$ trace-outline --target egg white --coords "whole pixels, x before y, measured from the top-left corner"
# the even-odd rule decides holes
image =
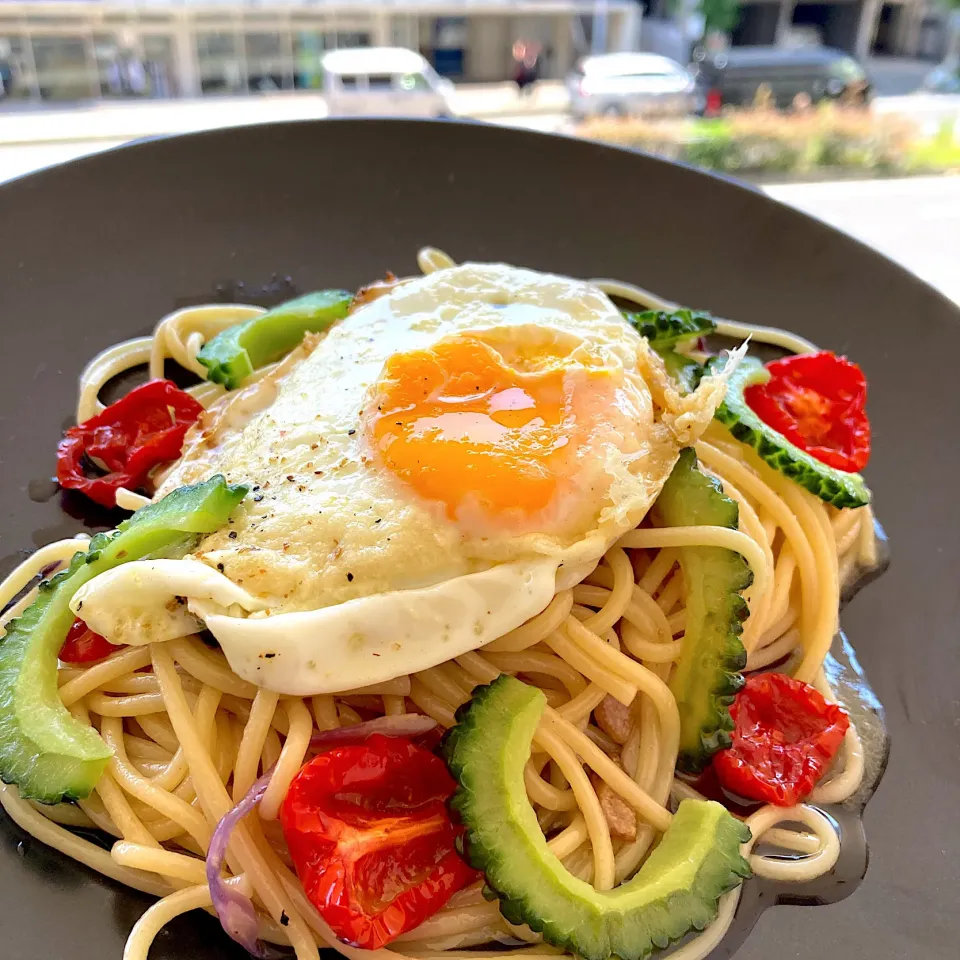
[[[488,643],[543,609],[560,587],[580,580],[619,536],[639,522],[657,495],[690,432],[673,429],[669,417],[689,416],[696,406],[671,394],[648,347],[602,292],[581,281],[495,264],[465,264],[412,280],[346,318],[276,382],[239,391],[209,411],[188,438],[184,456],[157,494],[222,472],[230,482],[251,482],[253,489],[225,528],[205,538],[181,567],[130,563],[90,582],[83,590],[83,618],[114,642],[149,642],[189,632],[202,620],[219,641],[233,669],[243,678],[281,693],[303,695],[351,689],[423,669]],[[582,484],[592,497],[579,512],[576,529],[518,534],[501,529],[485,536],[459,528],[436,504],[424,502],[379,463],[363,435],[363,408],[387,358],[396,352],[427,348],[439,340],[468,330],[521,340],[539,329],[570,335],[619,374],[629,415],[622,436],[584,469],[596,471]],[[190,617],[163,618],[175,597],[187,598]],[[707,420],[719,398],[709,391],[703,412]],[[675,400],[683,410],[663,409]]]
[[[374,595],[315,610],[267,616],[265,600],[253,596],[210,567],[194,559],[137,561],[114,568],[83,585],[69,604],[91,629],[118,644],[143,645],[194,634],[205,625],[218,638],[236,675],[257,685],[286,694],[304,696],[364,687],[427,668],[491,642],[542,610],[554,596],[557,562],[546,559],[511,562],[421,588]]]

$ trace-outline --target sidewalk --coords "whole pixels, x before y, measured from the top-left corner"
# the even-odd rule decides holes
[[[461,116],[475,118],[493,118],[505,115],[534,115],[552,113],[565,113],[569,105],[569,97],[563,82],[559,80],[544,80],[537,83],[529,95],[521,96],[515,84],[511,82],[495,84],[458,84],[454,104],[456,111]]]
[[[953,121],[956,129],[960,132],[960,94],[937,94],[922,92],[915,92],[909,94],[876,98],[873,102],[875,112],[883,114],[898,114],[909,118],[927,135],[934,135],[943,124]]]
[[[764,192],[776,199],[824,221],[866,243],[913,272],[960,304],[960,272],[956,269],[960,258],[960,177],[916,177],[912,178],[849,182],[794,184],[763,187]]]
[[[873,86],[874,93],[879,96],[900,96],[919,91],[922,87],[924,77],[936,66],[935,62],[913,58],[876,55],[867,58],[865,66]]]
[[[326,102],[321,94],[306,91],[239,97],[210,97],[199,99],[116,101],[96,101],[60,107],[41,106],[36,109],[0,109],[0,144],[13,145],[128,140],[157,135],[193,132],[202,130],[275,121],[315,119],[327,116]],[[457,115],[473,118],[493,118],[509,115],[534,115],[565,111],[567,103],[566,91],[560,81],[543,81],[527,97],[521,97],[513,83],[464,85],[458,86],[453,105]]]

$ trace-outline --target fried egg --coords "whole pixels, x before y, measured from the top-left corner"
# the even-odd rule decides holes
[[[486,644],[544,609],[556,592],[584,578],[614,541],[642,520],[684,446],[704,428],[723,393],[708,382],[690,397],[678,397],[648,346],[601,291],[585,282],[498,264],[463,264],[402,283],[345,318],[323,338],[311,338],[272,376],[228,396],[207,412],[188,437],[183,456],[157,493],[219,473],[252,489],[226,528],[206,537],[186,560],[132,562],[91,581],[77,596],[88,625],[119,643],[152,642],[209,627],[238,675],[280,693],[303,695],[353,689],[421,670]],[[163,613],[177,596],[188,598],[187,612]]]

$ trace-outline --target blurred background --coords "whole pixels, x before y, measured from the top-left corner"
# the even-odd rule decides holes
[[[773,195],[866,240],[960,302],[960,0],[751,0],[198,0],[0,0],[0,180],[143,137],[276,120],[357,115],[462,117],[579,136],[642,149],[752,182]]]

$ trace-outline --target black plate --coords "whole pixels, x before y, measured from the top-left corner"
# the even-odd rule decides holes
[[[784,326],[859,360],[869,379],[875,451],[867,474],[893,547],[893,569],[845,609],[843,623],[883,704],[894,745],[888,772],[864,819],[873,857],[868,877],[854,898],[832,908],[769,910],[736,956],[740,960],[955,959],[958,949],[960,758],[958,751],[960,516],[958,497],[960,405],[955,371],[960,349],[960,311],[921,281],[854,241],[751,190],[654,159],[583,142],[476,125],[402,121],[330,121],[245,128],[137,144],[0,186],[0,532],[1,574],[34,547],[81,528],[72,501],[42,498],[59,432],[74,410],[76,377],[87,359],[109,344],[144,332],[175,306],[252,293],[252,300],[296,287],[357,286],[386,271],[413,272],[417,247],[433,243],[459,259],[496,259],[564,273],[630,279],[676,300],[749,322]],[[148,900],[105,882],[33,841],[0,816],[0,954],[7,960],[120,960],[125,935]],[[200,916],[179,921],[158,939],[151,959],[240,957],[212,921]]]

